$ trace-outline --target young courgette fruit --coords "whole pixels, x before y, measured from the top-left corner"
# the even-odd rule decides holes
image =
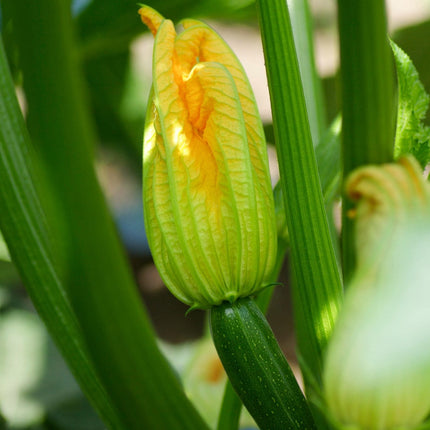
[[[285,358],[280,349],[271,329],[262,313],[251,298],[238,299],[233,303],[224,302],[220,305],[212,307],[210,311],[210,323],[214,343],[224,367],[235,390],[248,410],[262,430],[277,430],[300,429],[311,430],[316,428],[309,407]]]

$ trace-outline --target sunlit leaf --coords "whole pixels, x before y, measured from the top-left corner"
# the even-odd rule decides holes
[[[425,119],[429,104],[430,98],[421,82],[417,71],[408,55],[398,46],[393,42],[391,42],[397,69],[398,91],[398,106],[396,136],[394,154],[396,158],[409,153],[414,155],[423,168],[430,160],[430,127],[426,126],[423,121]]]

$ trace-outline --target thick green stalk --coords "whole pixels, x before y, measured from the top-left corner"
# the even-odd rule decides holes
[[[52,242],[48,239],[47,222],[41,204],[39,192],[34,185],[38,182],[33,165],[34,157],[25,124],[15,96],[15,91],[7,64],[2,42],[0,38],[0,184],[0,227],[7,242],[15,264],[19,270],[28,292],[38,312],[65,358],[77,380],[94,407],[110,428],[124,428],[116,410],[101,384],[89,357],[81,332],[65,292],[65,285],[61,282],[58,265],[52,251]]]
[[[364,0],[358,1],[338,0],[338,11],[341,63],[343,134],[343,175],[345,179],[352,170],[362,165],[388,162],[393,159],[395,109],[393,60],[387,36],[387,26],[384,0]],[[345,280],[349,278],[355,265],[353,228],[347,212],[351,209],[350,203],[344,198],[343,211],[342,251],[343,257],[343,269]]]
[[[328,226],[308,120],[298,64],[287,6],[285,0],[257,0],[270,91],[274,126],[291,250],[292,261],[294,314],[299,354],[315,380],[319,382],[321,377],[323,351],[332,331],[342,297],[342,285]]]
[[[62,264],[62,281],[66,284],[72,305],[81,326],[88,349],[104,387],[120,412],[127,429],[206,429],[207,427],[187,399],[175,374],[157,347],[155,337],[140,299],[95,175],[92,154],[93,136],[84,99],[79,67],[76,60],[69,6],[68,2],[44,0],[34,2],[8,0],[3,3],[13,20],[14,33],[19,50],[28,105],[28,118],[31,135],[35,142],[54,196],[52,206],[60,220],[51,224],[55,234],[59,239],[57,245]]]

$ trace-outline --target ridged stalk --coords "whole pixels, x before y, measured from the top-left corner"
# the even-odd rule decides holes
[[[274,127],[291,250],[293,280],[292,284],[295,322],[299,352],[303,361],[312,374],[316,381],[320,381],[324,348],[332,331],[342,296],[342,285],[328,226],[308,120],[298,64],[288,10],[284,0],[257,0],[271,99]]]

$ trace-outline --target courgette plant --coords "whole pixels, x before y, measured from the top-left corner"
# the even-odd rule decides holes
[[[193,312],[207,311],[212,339],[228,377],[217,423],[217,430],[237,430],[243,404],[261,430],[304,429],[423,429],[428,427],[430,354],[426,337],[430,329],[429,269],[430,187],[422,172],[430,160],[430,132],[423,122],[429,101],[408,55],[388,39],[384,0],[338,1],[342,102],[341,114],[330,127],[326,126],[320,85],[313,58],[311,22],[307,1],[256,0],[272,107],[274,136],[280,171],[280,183],[271,191],[264,132],[252,91],[242,66],[227,44],[206,23],[189,17],[181,21],[182,30],[149,5],[140,5],[139,16],[155,37],[152,60],[153,78],[144,127],[143,162],[143,198],[145,225],[154,262],[167,288]],[[136,288],[94,171],[94,130],[86,98],[69,2],[0,0],[9,55],[17,57],[28,109],[26,121],[20,111],[3,44],[0,40],[0,229],[33,303],[88,399],[108,429],[201,430],[212,428],[190,399],[160,348]],[[264,316],[287,249],[290,255],[292,294],[297,350],[304,382],[301,389]],[[342,230],[340,236],[333,227],[332,210],[336,198],[342,198]],[[99,46],[97,38],[83,50],[88,55]],[[114,3],[93,1],[105,13]],[[196,15],[200,11],[192,2],[183,2]],[[134,19],[127,13],[116,18]]]

